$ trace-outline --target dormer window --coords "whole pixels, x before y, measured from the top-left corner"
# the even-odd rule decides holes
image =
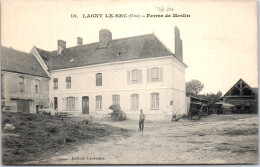
[[[117,56],[121,56],[122,54],[122,52],[117,52]]]

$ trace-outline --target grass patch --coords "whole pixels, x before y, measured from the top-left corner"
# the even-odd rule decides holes
[[[62,122],[61,120],[44,115],[18,113],[2,112],[2,160],[3,164],[13,165],[16,164],[23,164],[30,161],[34,161],[41,160],[55,155],[53,154],[60,154],[67,153],[76,149],[76,147],[84,143],[89,142],[93,142],[102,137],[108,136],[113,134],[127,134],[127,130],[107,125],[102,125],[97,123],[91,122],[87,124],[83,124],[75,119],[65,120]],[[8,129],[4,128],[6,123],[11,124],[16,127],[14,129]]]

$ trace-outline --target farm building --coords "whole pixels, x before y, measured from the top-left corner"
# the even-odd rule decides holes
[[[253,113],[257,112],[258,94],[258,88],[253,88],[248,85],[244,80],[240,79],[222,98],[223,101],[226,102],[230,103],[234,105],[235,105],[235,112],[244,113],[250,112],[249,113],[253,112]]]
[[[31,51],[47,73],[51,79],[49,82],[49,97],[54,109],[59,111],[71,113],[75,115],[89,114],[90,115],[103,117],[110,112],[109,106],[113,104],[120,104],[122,109],[126,114],[128,118],[134,118],[138,119],[139,110],[143,109],[146,114],[148,119],[171,119],[172,113],[182,114],[186,114],[186,109],[185,100],[186,96],[185,85],[185,71],[186,65],[183,61],[182,46],[182,42],[179,29],[175,26],[175,55],[153,34],[117,39],[112,39],[112,33],[106,29],[99,30],[99,42],[88,44],[83,44],[83,38],[77,37],[77,46],[66,48],[66,42],[62,40],[58,40],[58,48],[54,51],[47,51],[34,46]]]
[[[33,54],[30,54],[15,50],[11,48],[1,47],[1,93],[2,111],[22,112],[33,113],[37,112],[41,108],[48,107],[49,103],[49,78],[47,74],[36,59]]]

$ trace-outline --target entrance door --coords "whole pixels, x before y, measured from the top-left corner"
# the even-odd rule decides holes
[[[17,103],[17,110],[18,112],[29,113],[29,101],[23,100],[18,100]]]
[[[87,96],[83,96],[82,99],[82,114],[89,114],[89,97]]]
[[[56,97],[54,97],[54,109],[56,110],[58,107],[58,98]]]

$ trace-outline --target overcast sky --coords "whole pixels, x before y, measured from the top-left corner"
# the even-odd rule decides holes
[[[171,50],[174,52],[174,26],[177,26],[180,30],[183,43],[183,52],[184,62],[189,66],[186,70],[186,81],[193,79],[199,79],[205,86],[202,93],[215,93],[220,90],[223,94],[241,78],[245,80],[251,87],[258,87],[258,78],[257,37],[257,4],[253,1],[202,1],[198,2],[186,1],[139,1],[126,2],[120,1],[94,1],[96,2],[76,0],[72,1],[21,1],[17,2],[6,0],[2,1],[2,28],[1,32],[2,40],[2,45],[26,52],[30,52],[33,45],[42,49],[50,51],[57,49],[57,40],[60,39],[67,41],[67,47],[75,46],[77,42],[76,37],[82,37],[84,44],[90,43],[98,41],[98,33],[101,28],[106,28],[110,30],[114,39],[153,33]],[[137,14],[135,15],[160,14],[189,14],[191,17],[167,18],[105,18],[104,14]],[[82,14],[103,14],[103,18],[82,18]],[[159,11],[157,7],[161,7],[173,9],[173,11]],[[77,14],[78,18],[71,19],[71,14]]]

